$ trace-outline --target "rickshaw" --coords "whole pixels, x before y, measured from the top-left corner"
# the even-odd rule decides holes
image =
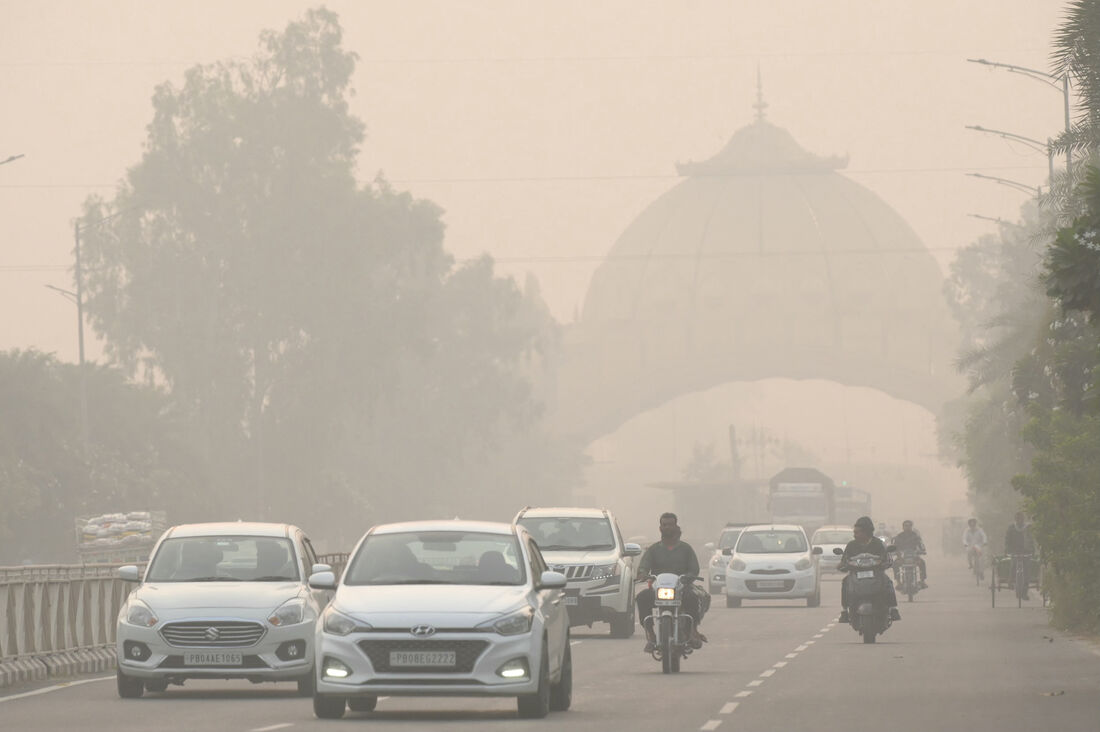
[[[1033,588],[1041,592],[1042,569],[1038,558],[1033,554],[1020,554],[1016,555],[1006,555],[994,557],[991,566],[991,582],[990,586],[992,607],[996,607],[997,592],[1002,589],[1013,590],[1017,599],[1018,607],[1022,607],[1023,600],[1027,598],[1029,589]]]

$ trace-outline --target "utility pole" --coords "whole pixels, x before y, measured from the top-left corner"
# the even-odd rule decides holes
[[[80,252],[80,234],[79,221],[74,226],[74,242],[76,293],[76,300],[78,319],[78,364],[79,372],[81,434],[85,463],[90,459],[86,368],[85,359],[84,332],[83,324],[82,271]]]

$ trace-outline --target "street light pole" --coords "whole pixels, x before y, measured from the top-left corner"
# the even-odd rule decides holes
[[[1034,193],[1037,197],[1041,197],[1041,187],[1037,186],[1033,187],[1020,182],[998,177],[985,175],[980,173],[966,173],[967,176],[979,178],[993,181],[999,184],[1004,185],[1029,194]]]
[[[1037,80],[1059,90],[1059,85],[1054,82],[1061,81],[1061,89],[1064,100],[1064,118],[1065,130],[1068,135],[1071,129],[1069,80],[1068,73],[1060,77],[1045,72],[1016,65],[990,61],[985,59],[966,59],[970,62],[1005,69],[1011,73],[1017,73]],[[1067,144],[1066,155],[1066,168],[1068,176],[1071,169],[1072,161],[1071,147]]]
[[[81,432],[85,461],[89,458],[89,435],[86,368],[85,359],[84,330],[83,322],[82,273],[80,250],[80,229],[78,221],[74,225],[74,245],[76,292],[76,301],[78,320],[78,361],[80,384]]]
[[[1048,180],[1052,185],[1054,176],[1053,165],[1053,153],[1050,139],[1045,144],[1036,139],[1008,132],[986,128],[976,125],[967,125],[965,128],[981,132],[985,132],[999,136],[1006,139],[1019,141],[1026,144],[1033,149],[1046,154],[1048,158],[1048,172],[1049,176]]]

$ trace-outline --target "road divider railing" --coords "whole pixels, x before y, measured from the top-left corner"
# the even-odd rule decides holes
[[[105,670],[114,667],[114,645],[117,615],[132,586],[117,577],[117,567],[84,565],[37,565],[0,568],[0,687],[49,677]]]

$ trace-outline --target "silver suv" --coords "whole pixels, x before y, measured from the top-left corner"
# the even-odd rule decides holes
[[[564,574],[567,579],[565,598],[570,626],[585,625],[591,627],[594,622],[609,622],[611,637],[626,638],[635,633],[634,586],[633,580],[635,561],[642,551],[640,545],[623,542],[617,522],[606,509],[570,507],[566,508],[528,508],[517,513],[513,523],[521,525],[533,536],[551,570]]]

